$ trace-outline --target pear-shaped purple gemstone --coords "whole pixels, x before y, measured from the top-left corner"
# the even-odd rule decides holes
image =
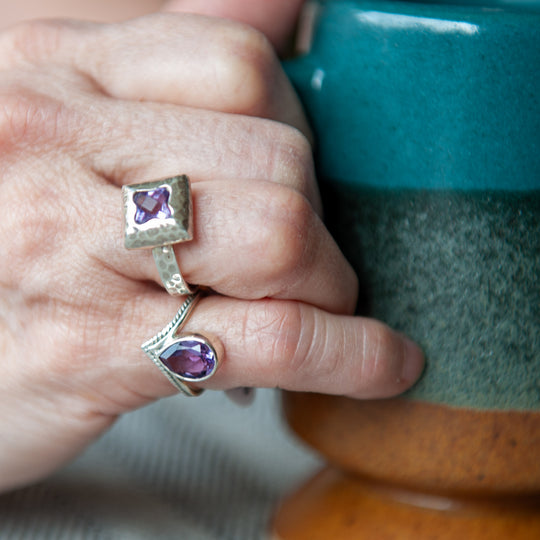
[[[175,342],[164,350],[159,357],[162,363],[171,371],[183,377],[195,380],[204,378],[212,373],[216,365],[216,359],[215,354],[211,347],[202,340],[197,340],[192,337],[187,339],[180,339]]]

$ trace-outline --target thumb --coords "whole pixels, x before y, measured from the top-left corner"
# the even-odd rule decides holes
[[[232,19],[249,25],[264,33],[274,46],[278,52],[283,53],[291,41],[299,14],[305,0],[251,0],[247,2],[243,0],[168,0],[162,10],[172,12],[187,12]]]

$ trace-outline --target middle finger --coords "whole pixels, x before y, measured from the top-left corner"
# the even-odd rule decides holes
[[[356,299],[357,285],[354,273],[321,221],[304,197],[294,190],[271,182],[250,181],[203,181],[193,184],[194,240],[178,244],[174,248],[183,275],[187,282],[206,286],[224,295],[247,299],[255,299],[267,297],[299,300],[333,312],[352,312]],[[99,226],[102,232],[96,243],[95,227],[81,226],[77,236],[88,235],[84,244],[94,260],[100,260],[103,266],[136,280],[150,280],[160,283],[159,275],[150,250],[126,250],[123,245],[120,226],[122,222],[120,189],[105,183],[96,190],[95,186],[88,186],[80,199],[92,201],[91,205],[82,204],[82,208],[100,208]],[[82,222],[91,220],[92,209],[87,217],[79,213]]]

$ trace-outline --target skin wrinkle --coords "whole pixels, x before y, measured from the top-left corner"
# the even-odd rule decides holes
[[[251,319],[251,315],[252,305],[249,303],[248,308],[244,313],[244,316],[241,321],[241,338],[242,342],[247,343],[249,342],[249,324]]]
[[[81,140],[88,141],[88,120],[79,112],[86,107],[87,99],[75,100],[68,104],[66,99],[62,102],[60,96],[52,97],[62,85],[50,85],[49,75],[45,73],[39,82],[40,92],[29,90],[18,83],[12,84],[0,94],[4,116],[0,125],[1,143],[5,150],[16,151],[24,162],[33,157],[41,163],[45,157],[52,156],[62,159],[69,157],[66,150],[70,150],[75,157],[82,152],[85,145],[80,144]],[[71,89],[73,85],[68,79],[65,84]],[[90,111],[85,110],[85,115]]]
[[[336,388],[341,387],[339,393],[346,392],[346,385],[338,385],[339,379],[336,375],[342,373],[346,364],[341,357],[332,351],[337,350],[345,350],[346,339],[343,326],[339,326],[338,337],[329,331],[331,327],[332,322],[327,320],[319,310],[312,312],[304,308],[300,311],[304,313],[300,340],[307,345],[307,350],[301,355],[302,361],[299,365],[305,373],[304,378],[308,381],[306,385],[310,386],[317,381],[317,391],[327,391],[331,393],[336,393]],[[306,325],[306,313],[310,318],[310,323]],[[310,326],[307,338],[305,331],[306,326]],[[334,330],[337,326],[332,326]]]
[[[306,327],[308,337],[313,334],[313,324],[309,324],[305,313],[302,309],[301,305],[294,305],[295,312],[294,319],[298,322],[295,324],[290,324],[291,319],[290,315],[286,317],[281,318],[277,331],[277,336],[285,336],[287,338],[279,337],[275,341],[276,345],[281,341],[287,345],[286,349],[290,348],[290,342],[294,343],[292,349],[283,353],[276,351],[276,346],[272,352],[273,359],[277,360],[277,368],[275,371],[277,388],[288,389],[289,385],[283,377],[289,371],[296,373],[302,373],[311,349],[313,345],[313,339],[306,339]],[[280,354],[288,360],[284,366]]]
[[[111,377],[111,368],[116,367],[114,361],[108,366],[92,367],[93,377],[101,382],[95,385],[88,385],[85,381],[86,377],[82,376],[75,386],[66,385],[65,388],[68,400],[77,399],[82,395],[88,403],[77,413],[84,421],[84,417],[104,417],[110,421],[114,421],[119,415],[135,406],[143,406],[153,401],[154,397],[151,392],[143,391],[144,385],[137,389],[130,382],[130,377],[122,375]],[[124,375],[128,375],[125,365],[120,366]],[[171,384],[171,395],[175,392]]]
[[[237,318],[226,317],[222,320],[217,332],[213,331],[216,335],[221,335],[226,357],[222,359],[224,365],[219,374],[228,368],[229,362],[236,363],[237,359],[232,357],[234,348],[228,341],[229,339],[236,343],[244,343],[245,347],[238,359],[239,362],[245,364],[242,370],[243,384],[248,385],[257,385],[259,367],[250,360],[256,356],[252,351],[275,346],[276,339],[274,331],[269,333],[264,331],[274,325],[275,318],[268,320],[268,316],[262,317],[260,311],[253,303],[249,301],[242,310],[233,309]],[[193,328],[201,327],[210,328],[203,322],[201,326],[199,322]],[[203,299],[199,308],[208,300]],[[241,316],[237,317],[240,311]],[[212,323],[216,322],[215,317]]]
[[[373,361],[370,367],[369,372],[369,378],[373,378],[376,373],[377,373],[381,359],[381,352],[382,338],[379,330],[373,332],[375,336],[372,335],[372,342],[375,341],[376,345],[373,356]],[[366,372],[366,378],[368,378],[367,374]]]
[[[304,119],[295,111],[298,107],[298,99],[295,93],[289,90],[281,91],[290,85],[281,70],[277,68],[279,62],[272,46],[264,34],[249,27],[237,24],[230,27],[228,34],[233,37],[225,40],[226,46],[221,45],[220,50],[230,53],[225,55],[228,60],[230,73],[229,96],[235,94],[240,95],[241,109],[229,111],[265,118],[275,118],[299,127],[306,135],[310,136],[310,131]],[[278,101],[273,98],[278,94],[284,98]]]
[[[0,332],[1,332],[0,347],[1,358],[6,358],[9,345],[13,346],[23,335],[28,326],[29,317],[28,314],[27,303],[21,291],[12,291],[9,287],[0,282],[0,319],[1,323]],[[6,385],[6,374],[13,373],[16,371],[7,369],[5,363],[3,366],[1,384],[3,389]],[[27,314],[25,316],[16,318],[11,315],[17,311]],[[8,369],[10,364],[7,364]]]
[[[10,255],[10,263],[5,275],[13,291],[19,286],[26,296],[38,295],[45,296],[41,289],[44,280],[50,280],[50,268],[37,268],[33,260],[55,256],[54,251],[58,246],[56,240],[59,236],[46,220],[30,219],[29,213],[18,227],[8,229],[9,238],[5,236],[5,241],[16,242],[17,247]]]
[[[259,33],[233,22],[228,22],[228,30],[224,31],[222,27],[224,23],[183,14],[172,16],[155,15],[150,18],[165,32],[171,30],[171,16],[177,25],[190,22],[199,28],[197,39],[203,36],[205,45],[180,56],[184,68],[169,77],[167,84],[141,86],[140,76],[134,90],[132,82],[128,87],[125,81],[132,78],[117,76],[110,65],[115,51],[114,40],[108,49],[113,53],[101,52],[105,57],[86,68],[93,73],[93,78],[105,79],[108,94],[117,98],[141,100],[150,93],[150,101],[172,102],[189,106],[266,118],[276,118],[286,123],[290,123],[309,133],[306,122],[299,110],[298,100],[281,70],[271,46],[256,45],[265,39]],[[153,40],[148,47],[151,55],[164,57],[163,63],[173,61],[173,50],[181,48],[184,53],[196,37],[181,33],[176,35],[174,41],[166,46]],[[138,21],[130,21],[120,27],[130,41],[138,27]],[[206,90],[194,97],[190,85],[192,78],[205,85]],[[149,82],[155,79],[150,75],[159,69],[154,63],[142,67]],[[134,59],[127,55],[122,65],[131,65]],[[84,52],[93,45],[93,41],[82,46]],[[276,81],[272,86],[276,86],[271,93],[268,81]],[[105,31],[103,41],[110,42],[110,38]],[[79,66],[84,65],[78,58],[80,54],[74,59]],[[208,77],[207,68],[212,71],[214,77]],[[255,36],[246,39],[245,33]],[[266,76],[261,71],[272,72]],[[143,60],[136,58],[139,65]],[[209,58],[215,65],[209,64]],[[216,83],[216,76],[221,80]],[[225,101],[219,98],[225,96]]]
[[[368,347],[368,334],[366,325],[362,323],[362,355],[360,365],[360,378],[362,378],[366,372],[367,355]]]
[[[171,165],[160,163],[160,168],[171,171],[180,168],[189,171],[193,183],[202,176],[211,175],[220,178],[233,178],[241,174],[230,166],[235,162],[242,166],[242,177],[256,179],[260,177],[262,170],[270,168],[272,178],[275,182],[286,183],[297,190],[302,190],[292,182],[298,174],[290,172],[305,169],[303,162],[308,158],[294,157],[298,165],[291,166],[290,155],[303,155],[307,150],[291,150],[292,146],[284,145],[282,133],[288,133],[295,128],[284,128],[268,120],[254,120],[258,128],[254,130],[253,119],[246,119],[242,130],[230,129],[230,118],[228,114],[204,114],[190,108],[176,107],[167,114],[169,106],[156,104],[145,104],[149,113],[153,108],[162,119],[150,132],[141,115],[131,115],[129,104],[121,104],[126,110],[126,122],[117,122],[121,127],[112,125],[91,136],[90,140],[105,136],[112,141],[105,155],[95,152],[89,153],[85,142],[84,151],[94,159],[98,158],[100,162],[90,164],[94,170],[119,184],[136,179],[146,179],[148,175],[159,176],[153,156],[157,141],[170,140],[170,149],[162,148],[163,153],[171,155]],[[127,139],[141,140],[142,130],[147,144],[133,152],[129,160],[119,159],[124,143],[115,151],[114,140],[123,141]],[[167,133],[190,133],[197,130],[201,139],[195,144],[191,137],[184,137],[180,143],[167,137]],[[106,124],[110,124],[109,104],[104,102],[105,107],[97,112]],[[197,164],[190,162],[189,155],[198,155]],[[178,163],[178,155],[184,156],[185,163]],[[231,154],[239,157],[236,161],[230,159]],[[297,141],[303,141],[302,136],[295,135]],[[122,162],[122,169],[118,172],[118,162]],[[208,121],[201,124],[200,115]],[[205,136],[199,133],[205,128]],[[222,141],[228,144],[224,150]],[[309,182],[304,178],[301,184]],[[148,140],[149,136],[156,141]]]
[[[350,342],[350,337],[347,333],[344,325],[338,325],[340,337],[336,342],[332,344],[332,349],[337,350],[346,350],[346,345],[349,340]],[[342,368],[346,365],[346,362],[339,363],[337,357],[338,356],[334,353],[331,355],[336,358],[335,363],[335,368],[333,380],[336,387],[339,387],[339,378],[335,375],[341,372]],[[351,349],[351,358],[356,353],[357,347],[357,335],[353,334],[355,346]],[[353,380],[357,377],[353,375],[351,378]],[[330,336],[327,337],[330,339]],[[345,388],[344,391],[345,394]]]
[[[218,170],[223,167],[223,164],[229,162],[231,154],[241,159],[248,172],[246,177],[256,178],[261,167],[261,162],[258,161],[259,156],[254,149],[253,145],[253,141],[258,141],[257,132],[250,123],[241,133],[234,132],[230,133],[230,127],[227,121],[227,117],[216,118],[216,129],[214,133],[214,148],[220,148],[223,144],[219,142],[223,137],[226,141],[226,146],[218,153],[220,162],[216,164]]]
[[[255,152],[254,143],[259,141],[262,132],[254,129],[251,122],[246,122],[241,130],[231,127],[229,113],[215,113],[208,116],[206,137],[208,141],[206,145],[205,155],[198,160],[205,163],[206,172],[209,176],[217,178],[223,177],[230,178],[240,176],[240,172],[231,167],[233,163],[242,165],[242,177],[257,178],[261,169],[260,154]],[[193,151],[200,155],[199,147],[201,140],[196,141],[190,141],[194,146]],[[192,132],[196,129],[200,132],[201,126],[193,125]],[[181,129],[176,132],[186,129],[181,119],[180,123]],[[238,156],[238,160],[231,160],[231,155]],[[262,119],[258,124],[262,128]],[[201,145],[205,146],[204,139]],[[195,116],[193,121],[197,122]]]
[[[68,367],[71,374],[67,379],[62,372],[51,378],[55,372],[48,370],[46,374],[47,379],[58,387],[57,396],[64,394],[69,406],[64,410],[69,410],[73,416],[74,410],[84,421],[85,417],[98,415],[115,416],[138,403],[148,403],[151,399],[151,395],[136,390],[132,384],[129,389],[125,380],[130,378],[122,375],[111,378],[114,362],[106,365],[96,365],[91,359],[93,354],[80,353],[80,343],[102,343],[107,351],[117,343],[112,336],[106,335],[104,339],[100,337],[102,333],[108,334],[110,327],[100,324],[89,329],[88,324],[88,318],[84,318],[75,328],[77,334],[81,339],[77,342],[76,357],[68,353],[63,367]],[[92,373],[92,379],[102,379],[103,383],[88,386],[87,382],[89,373]],[[82,406],[78,412],[74,409],[72,401],[80,402]],[[61,343],[71,343],[73,339],[66,336],[61,339]],[[117,389],[113,392],[107,389],[111,384]],[[77,358],[77,362],[73,363],[73,358]],[[100,407],[94,409],[98,404],[102,403]],[[85,397],[81,402],[80,397]],[[125,367],[122,373],[125,375]],[[84,360],[86,356],[89,361]],[[124,331],[128,332],[124,326]]]
[[[325,379],[334,375],[340,364],[338,357],[330,352],[333,347],[329,347],[329,339],[328,324],[325,318],[321,317],[319,312],[315,312],[314,316],[313,335],[310,347],[306,357],[317,358],[316,363],[309,368],[320,378],[323,374]],[[339,348],[342,343],[336,340]]]
[[[249,206],[246,207],[245,192],[250,187],[248,181],[242,182],[238,181],[238,191],[227,193],[235,204],[235,215],[240,209],[244,208],[249,211],[250,218],[248,222],[250,226],[246,228],[245,223],[237,223],[233,232],[235,237],[242,238],[245,245],[249,250],[253,250],[257,256],[264,257],[264,251],[269,238],[271,238],[271,228],[266,225],[275,220],[273,212],[269,212],[267,195],[268,191],[266,189],[261,195],[257,194],[251,198]],[[233,216],[228,213],[223,217],[227,222],[227,226],[221,226],[225,230],[231,227],[230,222]],[[220,202],[219,197],[214,200],[214,204],[218,205]],[[261,236],[265,234],[267,238]]]
[[[19,89],[15,84],[6,89],[2,89],[0,96],[0,135],[3,149],[10,150],[22,144],[24,150],[30,149],[39,142],[44,142],[47,138],[50,142],[50,137],[43,137],[44,131],[50,131],[49,123],[45,118],[51,118],[51,105],[53,101],[47,97],[41,96],[33,92],[29,92],[25,89]],[[45,120],[48,130],[44,130],[42,124]],[[62,106],[58,102],[56,106],[58,110]]]

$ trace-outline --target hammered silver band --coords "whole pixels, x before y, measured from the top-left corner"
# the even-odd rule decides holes
[[[152,253],[162,282],[169,294],[174,295],[189,295],[195,293],[196,287],[191,287],[187,284],[182,275],[179,268],[173,246],[171,245],[153,247]]]
[[[160,278],[168,293],[172,295],[184,295],[193,294],[196,288],[188,285],[180,272],[173,245],[193,239],[193,223],[191,189],[188,177],[183,174],[173,177],[155,181],[122,186],[124,205],[125,229],[124,243],[127,249],[151,248]]]
[[[200,299],[202,292],[188,297],[182,305],[171,322],[151,339],[142,344],[142,349],[176,388],[186,396],[198,396],[204,391],[200,388],[192,387],[190,383],[203,381],[212,377],[219,367],[219,358],[216,349],[206,337],[200,334],[180,334],[181,330]],[[171,358],[176,355],[176,362],[171,362]]]

